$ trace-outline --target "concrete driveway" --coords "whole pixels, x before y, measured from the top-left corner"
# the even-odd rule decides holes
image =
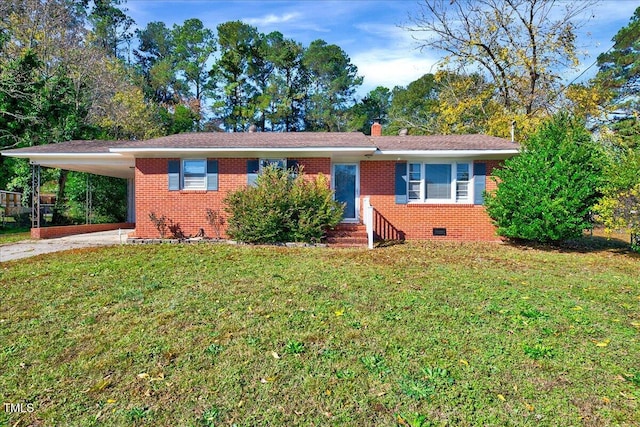
[[[125,229],[127,230],[116,230],[83,234],[76,235],[57,238],[37,240],[28,240],[19,242],[0,245],[0,262],[4,262],[19,259],[30,257],[42,254],[74,249],[92,247],[115,245],[123,243],[126,243],[128,234],[134,230]]]

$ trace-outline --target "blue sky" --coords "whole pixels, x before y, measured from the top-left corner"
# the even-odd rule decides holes
[[[418,0],[344,0],[340,1],[316,0],[283,1],[269,0],[258,1],[242,0],[230,1],[210,0],[127,0],[128,13],[136,22],[137,27],[144,28],[148,22],[163,21],[170,27],[191,18],[198,18],[209,28],[215,31],[217,25],[226,21],[240,20],[256,27],[260,32],[267,33],[276,30],[306,46],[315,39],[324,39],[327,43],[339,45],[358,68],[359,74],[365,78],[358,95],[363,96],[377,86],[393,87],[397,85],[404,86],[426,73],[434,72],[443,53],[434,51],[421,51],[410,33],[399,26],[409,23],[409,16],[415,16],[419,9]],[[578,43],[583,53],[581,71],[568,73],[564,76],[566,84],[571,81],[596,60],[597,55],[611,47],[611,39],[622,27],[627,25],[634,11],[640,4],[637,0],[605,0],[590,9],[593,17],[581,28]],[[595,66],[584,74],[590,77],[597,68]]]

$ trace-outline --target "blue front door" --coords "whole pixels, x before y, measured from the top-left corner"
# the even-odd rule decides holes
[[[344,220],[350,221],[354,221],[358,219],[357,199],[358,195],[358,168],[357,164],[334,164],[334,182],[335,198],[336,200],[345,204],[344,215]]]

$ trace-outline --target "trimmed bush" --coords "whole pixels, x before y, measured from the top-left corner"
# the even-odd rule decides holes
[[[227,234],[236,240],[249,243],[308,242],[319,242],[325,234],[326,229],[337,225],[342,219],[344,206],[333,199],[333,192],[329,187],[329,180],[322,173],[315,179],[307,179],[301,167],[297,170],[284,170],[269,166],[264,169],[257,179],[256,184],[230,193],[225,199],[226,211],[229,216]]]

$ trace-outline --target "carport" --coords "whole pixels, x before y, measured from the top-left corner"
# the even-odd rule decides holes
[[[32,169],[32,202],[31,211],[32,227],[31,234],[33,238],[45,238],[96,231],[105,231],[106,224],[98,224],[103,227],[93,227],[91,223],[84,226],[54,227],[41,227],[40,204],[41,168],[46,167],[55,168],[125,179],[127,180],[127,223],[112,225],[111,229],[130,228],[134,226],[135,220],[135,159],[125,154],[111,152],[110,149],[130,141],[80,140],[75,140],[56,144],[42,145],[2,151],[1,155],[11,157],[29,159]]]

